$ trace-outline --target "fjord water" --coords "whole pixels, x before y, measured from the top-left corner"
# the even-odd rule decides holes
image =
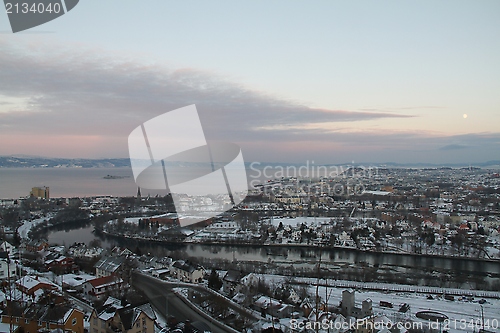
[[[133,177],[131,168],[0,168],[0,199],[18,198],[29,196],[32,187],[43,186],[50,187],[50,197],[82,197],[98,195],[127,196],[135,196],[137,189]],[[105,179],[106,175],[117,176],[112,179]]]
[[[0,199],[13,199],[29,196],[31,189],[34,187],[46,186],[50,188],[50,198],[69,197],[83,197],[109,195],[119,197],[135,196],[137,192],[137,187],[130,167],[116,167],[114,168],[0,168]],[[265,182],[268,178],[259,170],[255,168],[247,168],[247,177],[249,181]],[[142,189],[142,196],[152,195],[166,195],[168,191]],[[186,179],[192,176],[193,169],[186,168]],[[104,178],[109,175],[113,177]]]

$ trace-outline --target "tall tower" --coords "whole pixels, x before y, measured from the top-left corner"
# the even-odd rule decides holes
[[[138,187],[137,194],[137,199],[140,200],[141,200],[142,195],[141,197],[141,191],[140,187]]]

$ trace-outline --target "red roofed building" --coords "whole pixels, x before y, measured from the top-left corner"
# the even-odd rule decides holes
[[[105,276],[90,280],[89,280],[83,284],[83,289],[84,295],[88,296],[92,301],[105,299],[111,294],[116,294],[123,290],[124,283],[122,279],[118,277],[114,276]]]
[[[78,267],[74,262],[73,258],[62,256],[60,257],[55,259],[47,260],[45,263],[45,268],[56,273],[61,274],[74,273],[78,271]]]
[[[179,223],[177,218],[161,217],[150,217],[152,218],[142,219],[142,221],[150,225],[154,224],[171,226],[176,225],[180,224]]]
[[[469,231],[470,229],[466,223],[462,223],[459,227],[460,231],[461,230]]]
[[[54,284],[48,280],[34,276],[25,276],[20,279],[16,281],[16,285],[19,290],[25,294],[33,297],[37,291],[41,289],[44,290],[48,290],[53,291],[58,289],[57,285]]]

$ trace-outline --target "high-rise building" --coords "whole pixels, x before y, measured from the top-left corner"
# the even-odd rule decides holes
[[[42,186],[44,187],[33,187],[30,193],[31,198],[32,197],[44,199],[48,199],[50,198],[49,187],[48,187]]]

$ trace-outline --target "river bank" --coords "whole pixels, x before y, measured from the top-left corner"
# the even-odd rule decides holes
[[[442,287],[495,290],[500,288],[500,261],[485,259],[473,259],[456,257],[386,252],[364,251],[352,248],[336,247],[320,247],[309,244],[251,244],[239,242],[224,243],[220,242],[210,242],[200,243],[176,241],[166,242],[161,240],[111,234],[93,226],[96,224],[88,221],[77,221],[77,222],[45,227],[37,232],[37,237],[47,237],[50,243],[64,244],[68,246],[74,243],[89,243],[95,240],[104,248],[111,248],[118,245],[145,254],[176,257],[178,259],[189,259],[208,267],[217,267],[250,272],[271,273],[311,277],[318,276],[317,264],[321,262],[320,276],[334,279],[367,282],[383,282]]]
[[[138,242],[153,242],[158,244],[171,245],[184,245],[195,244],[207,246],[218,246],[241,247],[281,249],[286,248],[298,248],[314,250],[341,250],[350,251],[358,253],[370,253],[376,255],[393,255],[408,256],[417,258],[461,260],[466,260],[476,262],[486,262],[498,264],[500,268],[500,260],[484,258],[476,258],[434,254],[420,254],[408,252],[389,251],[367,250],[350,247],[332,246],[325,246],[309,244],[297,244],[291,243],[283,244],[240,242],[234,242],[228,241],[220,242],[212,241],[192,242],[171,240],[167,240],[151,238],[142,238],[142,237],[113,234],[99,229],[95,229],[96,233],[109,237],[123,239]]]
[[[60,243],[63,239],[66,245],[75,242],[89,243],[94,240],[99,240],[103,247],[122,246],[141,253],[159,256],[168,256],[178,259],[188,259],[207,267],[218,267],[225,270],[234,269],[245,272],[268,273],[293,276],[316,277],[363,282],[383,282],[438,287],[497,290],[500,283],[500,262],[477,260],[467,260],[456,258],[437,258],[430,256],[422,256],[367,252],[340,248],[317,248],[309,246],[268,246],[236,244],[232,245],[222,244],[208,244],[173,242],[166,243],[123,237],[95,231],[90,223],[86,227],[74,230],[55,230],[48,234],[50,243]],[[320,262],[321,268],[318,274],[318,267]]]

